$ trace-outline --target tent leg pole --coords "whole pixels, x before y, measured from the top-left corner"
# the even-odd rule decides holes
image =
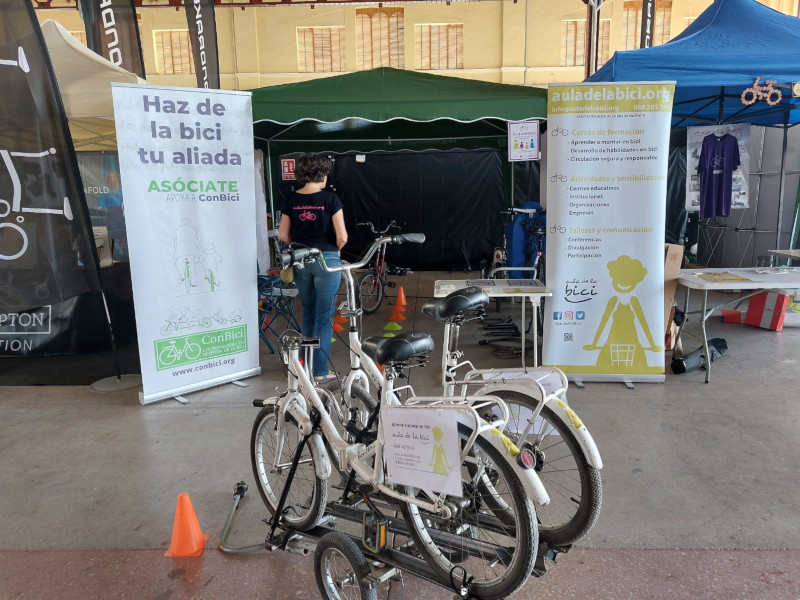
[[[779,190],[778,221],[777,219],[776,249],[781,249],[782,222],[784,201],[784,197],[786,173],[786,164],[785,166],[788,140],[788,127],[786,124],[788,121],[788,114],[787,117],[784,125],[782,150],[781,165],[781,174]]]
[[[275,221],[274,203],[273,196],[272,174],[271,151],[270,143],[267,140],[267,180],[270,214],[273,220],[273,227],[277,228],[278,225]]]

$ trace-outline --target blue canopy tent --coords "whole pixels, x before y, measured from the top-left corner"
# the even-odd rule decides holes
[[[800,81],[800,19],[777,12],[753,0],[716,0],[684,32],[666,44],[650,48],[618,52],[587,81],[594,82],[629,81],[673,81],[677,83],[674,103],[672,127],[678,128],[701,124],[743,123],[784,127],[778,219],[778,249],[781,243],[781,221],[785,180],[785,162],[788,128],[800,122],[800,98],[792,97],[791,83]],[[760,84],[773,79],[782,96],[781,101],[771,106],[763,99],[746,106],[742,100],[743,91],[753,87],[757,77],[762,77]]]

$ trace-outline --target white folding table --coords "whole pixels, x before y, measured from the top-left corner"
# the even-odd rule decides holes
[[[706,322],[716,311],[730,305],[738,303],[766,290],[789,290],[800,289],[800,268],[738,268],[684,269],[680,271],[678,282],[685,290],[684,308],[685,318],[678,332],[677,339],[685,334],[703,343],[705,357],[709,356]],[[741,292],[730,300],[709,308],[708,303],[708,294],[709,290],[724,291],[736,291]],[[683,330],[690,316],[700,314],[702,338],[697,337]],[[692,289],[702,292],[702,308],[696,311],[688,312],[689,294]],[[710,361],[706,360],[706,384],[710,381],[711,366]],[[676,355],[677,340],[673,348],[673,359]]]
[[[454,291],[474,285],[483,289],[490,298],[522,298],[521,307],[521,328],[522,345],[521,350],[523,371],[526,367],[525,362],[525,312],[526,300],[532,304],[534,315],[532,322],[533,356],[533,366],[538,366],[538,324],[534,314],[543,297],[552,296],[552,292],[536,279],[491,279],[489,280],[439,280],[435,281],[434,297],[440,298],[446,296]]]

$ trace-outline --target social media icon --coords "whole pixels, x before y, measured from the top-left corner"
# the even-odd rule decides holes
[[[585,312],[586,311],[577,311],[576,313],[576,317],[574,317],[578,320],[585,320],[586,315]]]
[[[565,320],[572,320],[574,319],[574,315],[573,311],[566,311],[564,314],[564,315]]]
[[[554,312],[553,315],[553,319],[556,320],[561,320],[562,318],[562,312]]]

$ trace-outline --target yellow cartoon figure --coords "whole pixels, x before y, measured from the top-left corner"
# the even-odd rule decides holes
[[[440,428],[434,427],[432,430],[435,442],[434,446],[432,459],[428,466],[433,466],[433,472],[437,474],[447,475],[449,470],[453,470],[449,464],[443,447],[441,443],[443,437],[443,433]]]
[[[647,271],[641,262],[626,255],[623,255],[607,264],[613,288],[620,294],[609,299],[592,344],[584,346],[586,351],[600,350],[596,365],[605,371],[611,373],[628,373],[639,372],[648,366],[645,351],[663,352],[664,348],[656,345],[644,315],[639,299],[632,293],[637,285],[645,278]],[[636,320],[647,340],[648,347],[642,347],[636,327]],[[610,319],[612,320],[604,346],[598,346]]]

